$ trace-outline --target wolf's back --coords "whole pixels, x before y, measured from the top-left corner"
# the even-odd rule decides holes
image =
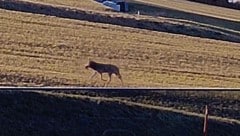
[[[105,66],[105,72],[112,73],[119,74],[119,68],[117,66],[110,64],[105,64],[104,68]]]

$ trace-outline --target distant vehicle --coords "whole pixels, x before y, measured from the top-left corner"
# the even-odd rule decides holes
[[[128,4],[123,0],[97,0],[97,1],[102,3],[104,5],[112,8],[113,10],[121,12],[127,12],[128,10]]]

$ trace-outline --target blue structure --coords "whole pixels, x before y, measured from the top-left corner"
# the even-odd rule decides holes
[[[106,6],[111,7],[113,10],[123,12],[127,12],[128,10],[128,4],[123,0],[95,0],[101,3]]]
[[[120,11],[120,5],[116,5],[118,4],[112,1],[104,1],[102,4],[106,6],[110,7],[116,11]]]

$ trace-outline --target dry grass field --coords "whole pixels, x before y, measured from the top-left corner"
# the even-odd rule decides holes
[[[236,10],[225,8],[203,4],[191,2],[184,0],[174,1],[176,0],[170,1],[156,1],[153,0],[149,1],[134,1],[130,2],[129,9],[130,7],[130,13],[135,14],[139,10],[141,14],[150,16],[167,18],[171,20],[182,22],[186,24],[190,23],[194,24],[198,26],[205,26],[205,27],[219,30],[224,31],[228,33],[233,33],[238,37],[240,37],[240,20],[239,16],[240,12],[239,10]]]
[[[1,67],[1,85],[34,86],[58,85],[91,86],[104,86],[103,82],[99,81],[97,76],[95,81],[88,81],[91,72],[83,68],[89,57],[100,62],[117,64],[120,68],[126,86],[176,87],[240,87],[239,52],[240,49],[239,44],[221,41],[177,35],[119,26],[64,19],[41,15],[37,15],[1,10],[1,30]],[[120,86],[118,80],[114,78],[111,86]]]
[[[173,9],[181,11],[203,15],[210,16],[214,17],[219,18],[230,20],[240,21],[240,15],[239,17],[240,11],[238,10],[236,10],[228,8],[221,7],[204,4],[193,2],[185,0],[169,0],[171,1],[163,0],[147,0],[149,1],[143,0],[134,0],[137,1],[147,3],[149,3],[153,5],[159,5],[159,6]]]
[[[93,0],[25,0],[28,1],[40,3],[43,3],[55,5],[58,5],[71,7],[84,9],[89,10],[105,11],[109,11],[109,8],[106,7],[101,5],[100,3],[96,2]]]
[[[99,62],[118,65],[124,81],[124,87],[207,87],[240,88],[240,40],[239,36],[240,32],[238,11],[222,8],[212,8],[206,5],[193,3],[181,0],[177,3],[173,1],[148,1],[156,3],[153,7],[133,2],[131,14],[124,14],[113,12],[90,0],[31,0],[31,2],[38,2],[52,5],[46,8],[36,5],[11,5],[4,5],[10,9],[19,9],[19,11],[0,9],[0,86],[87,86],[102,87],[106,83],[100,80],[100,75],[96,76],[93,80],[89,81],[92,71],[85,69],[85,65],[89,58]],[[30,91],[22,90],[15,91],[3,89],[0,92],[0,135],[106,135],[146,135],[150,136],[162,134],[168,136],[177,135],[202,135],[203,109],[205,105],[209,105],[209,136],[238,136],[239,124],[240,92],[207,92],[203,91],[179,92],[148,90],[73,90]],[[164,6],[164,11],[170,12],[172,16],[152,16],[157,15],[154,9],[161,11]],[[109,86],[116,87],[122,86],[115,76]],[[146,9],[146,14],[138,16],[134,15],[137,8]],[[62,6],[64,8],[54,8],[55,4]],[[104,74],[104,79],[109,78]],[[46,13],[49,10],[52,14]],[[187,5],[191,3],[191,8]],[[209,20],[204,22],[200,20]],[[73,7],[77,9],[68,8]]]
[[[198,3],[192,2],[185,0],[173,0],[169,1],[161,0],[126,0],[130,2],[135,1],[140,2],[149,3],[153,5],[158,5],[164,7],[187,12],[198,14],[215,17],[229,20],[233,20],[240,21],[240,16],[239,18],[240,11],[237,10],[220,7],[214,6]],[[80,1],[76,0],[24,0],[27,1],[37,2],[49,4],[54,4],[73,7],[82,8],[89,10],[93,10],[106,11],[107,7],[101,5],[93,0],[84,0]]]

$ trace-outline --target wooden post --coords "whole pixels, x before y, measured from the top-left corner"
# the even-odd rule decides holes
[[[208,107],[206,104],[205,109],[205,114],[204,123],[203,132],[203,136],[207,136],[207,132],[208,122]]]

